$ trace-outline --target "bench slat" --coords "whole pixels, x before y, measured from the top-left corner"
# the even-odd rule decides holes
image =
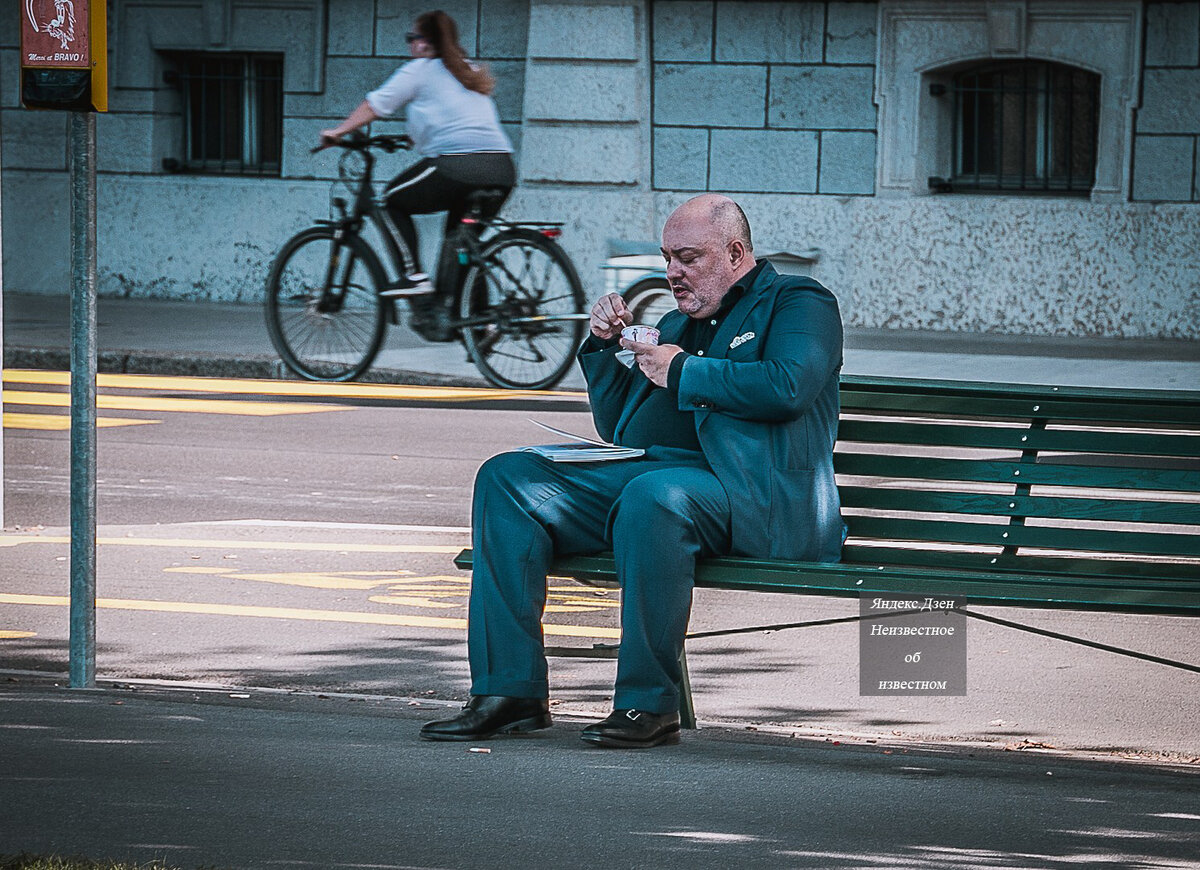
[[[1110,578],[1025,577],[981,572],[968,575],[931,569],[875,567],[847,564],[789,563],[719,558],[702,561],[697,570],[697,585],[702,587],[767,592],[803,592],[851,597],[867,594],[896,593],[968,598],[968,603],[984,605],[1033,605],[1066,608],[1195,615],[1200,612],[1200,579],[1187,583],[1141,580],[1133,584],[1112,582]],[[615,568],[610,554],[571,557],[554,562],[553,575],[610,583],[615,579]],[[464,550],[454,562],[461,568],[471,568],[471,550]]]
[[[1197,458],[1200,454],[1200,438],[1186,435],[1116,432],[1091,429],[1084,431],[1013,428],[979,425],[975,426],[851,419],[843,419],[839,422],[838,439],[843,449],[851,442],[899,445],[930,445],[971,448],[1139,455]]]
[[[889,541],[936,542],[1014,547],[1189,557],[1200,557],[1200,535],[1157,532],[1130,532],[1082,528],[1064,528],[1002,523],[957,522],[849,515],[844,518],[852,536]]]
[[[998,460],[972,460],[837,452],[834,456],[835,470],[840,474],[872,477],[1003,483],[1018,485],[1048,485],[1179,492],[1200,492],[1200,473],[1191,470],[1136,467],[1125,467],[1038,463]]]
[[[1200,502],[1154,501],[1117,498],[1050,497],[936,490],[903,489],[884,486],[842,485],[838,487],[843,507],[893,511],[1071,519],[1099,520],[1184,525],[1200,525]]]
[[[920,549],[862,544],[851,538],[843,549],[843,563],[867,566],[898,565],[973,572],[977,571],[1068,576],[1111,577],[1117,583],[1138,582],[1149,578],[1178,582],[1194,583],[1200,575],[1200,563],[1126,558],[1098,558],[1093,554],[1084,556],[1077,552],[1070,552],[1061,556],[1035,551],[1014,552],[992,550],[988,552],[940,549]]]
[[[843,392],[841,396],[841,411],[858,413],[887,412],[911,415],[933,415],[952,418],[988,417],[1005,420],[1024,421],[1043,419],[1065,422],[1128,424],[1171,424],[1190,427],[1200,426],[1200,411],[1167,405],[1130,405],[1094,402],[1067,403],[1053,400],[1048,401],[964,396],[923,396],[919,394],[858,394]]]

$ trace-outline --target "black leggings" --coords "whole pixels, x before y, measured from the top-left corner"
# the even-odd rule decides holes
[[[389,184],[385,193],[388,209],[409,251],[412,261],[410,271],[421,271],[417,235],[411,215],[447,211],[445,233],[448,237],[465,215],[469,195],[477,190],[490,189],[502,191],[504,195],[489,203],[485,218],[493,218],[516,183],[516,171],[511,155],[503,152],[481,152],[425,158],[398,175]]]

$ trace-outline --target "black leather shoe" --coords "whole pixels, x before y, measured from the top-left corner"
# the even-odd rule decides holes
[[[680,720],[678,713],[657,714],[634,710],[616,710],[605,719],[585,727],[581,735],[583,740],[599,746],[613,748],[646,748],[664,744],[674,744],[679,742]]]
[[[427,740],[444,741],[464,741],[485,739],[500,734],[529,732],[550,727],[549,705],[547,699],[481,695],[471,697],[460,713],[454,718],[426,723],[420,730],[420,737]]]

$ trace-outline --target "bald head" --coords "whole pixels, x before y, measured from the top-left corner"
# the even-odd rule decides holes
[[[736,281],[752,270],[756,264],[753,256],[749,224],[743,211],[732,199],[716,194],[703,194],[687,201],[675,210],[664,225],[662,251],[667,264],[667,277],[680,311],[694,318],[706,317],[717,311],[724,296]]]
[[[722,195],[709,193],[694,197],[677,208],[668,219],[667,225],[677,219],[709,226],[715,234],[718,241],[723,244],[733,241],[740,241],[748,253],[753,251],[749,222],[743,210],[734,200]]]

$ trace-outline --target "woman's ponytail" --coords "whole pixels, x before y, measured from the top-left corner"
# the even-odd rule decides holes
[[[457,26],[453,19],[444,11],[436,10],[422,14],[416,18],[416,28],[423,38],[433,47],[435,56],[439,58],[450,72],[465,88],[489,96],[494,90],[495,80],[487,70],[470,62],[460,44]]]

